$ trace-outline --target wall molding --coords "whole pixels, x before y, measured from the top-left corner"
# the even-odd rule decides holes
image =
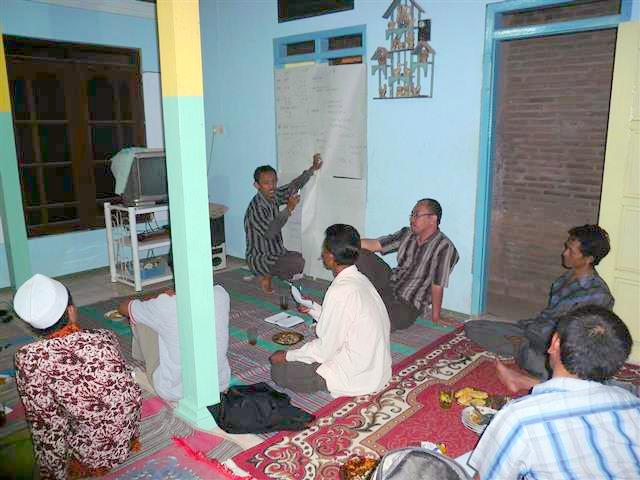
[[[154,19],[156,18],[156,8],[155,4],[148,2],[144,2],[136,0],[29,0],[36,3],[42,3],[71,8],[77,8],[86,10],[99,11],[107,13]]]

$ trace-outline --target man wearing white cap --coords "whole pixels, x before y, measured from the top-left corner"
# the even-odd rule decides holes
[[[21,318],[35,329],[53,332],[44,339],[21,347],[15,354],[17,386],[31,431],[36,459],[40,466],[40,477],[63,479],[71,475],[90,476],[105,473],[126,459],[137,437],[141,400],[141,392],[121,354],[115,334],[106,330],[81,330],[77,323],[77,311],[65,286],[59,282],[37,273],[19,288],[14,298],[14,309]]]

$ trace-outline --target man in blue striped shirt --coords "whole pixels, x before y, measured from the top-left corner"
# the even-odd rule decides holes
[[[507,479],[640,479],[640,399],[623,389],[602,384],[622,367],[631,350],[632,340],[627,327],[614,313],[600,306],[585,306],[572,311],[559,319],[548,349],[549,360],[553,374],[551,379],[534,387],[530,395],[511,402],[496,415],[483,434],[468,463],[477,471],[476,480]]]

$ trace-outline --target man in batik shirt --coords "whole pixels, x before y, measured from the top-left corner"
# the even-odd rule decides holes
[[[258,276],[262,290],[266,293],[272,293],[272,277],[276,276],[286,280],[291,279],[294,275],[302,273],[305,263],[301,253],[285,250],[281,230],[300,201],[299,191],[322,165],[320,154],[314,154],[312,166],[288,184],[277,188],[277,175],[275,169],[268,165],[258,167],[254,173],[254,185],[258,192],[251,201],[245,214],[244,223],[246,238],[246,258],[249,268]],[[283,205],[287,207],[280,210]]]
[[[31,431],[36,460],[40,464],[41,478],[67,479],[72,469],[79,476],[105,473],[125,460],[137,438],[141,403],[141,392],[123,358],[115,333],[105,330],[80,330],[77,324],[77,312],[65,287],[56,280],[37,274],[18,289],[14,301],[14,307],[17,314],[34,328],[50,333],[45,339],[21,347],[15,354],[17,386]]]

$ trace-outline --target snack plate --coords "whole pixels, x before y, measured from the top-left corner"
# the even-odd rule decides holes
[[[358,455],[352,457],[341,466],[339,471],[341,480],[363,480],[370,479],[372,473],[379,463],[379,459],[370,458]]]
[[[304,336],[298,332],[294,331],[286,331],[277,333],[272,337],[272,341],[280,345],[290,346],[298,343],[304,339]]]
[[[114,309],[109,311],[104,314],[104,318],[108,320],[115,321],[122,321],[125,317],[119,313],[117,309]]]
[[[476,416],[477,415],[473,407],[470,406],[463,409],[461,413],[461,420],[464,426],[475,433],[479,435],[483,432],[487,425],[482,425],[477,423]],[[482,414],[496,414],[497,410],[487,407],[479,406],[478,409]]]
[[[454,395],[457,402],[459,404],[466,407],[471,405],[480,406],[486,406],[489,395],[488,393],[482,390],[471,387],[466,387],[456,391]]]

